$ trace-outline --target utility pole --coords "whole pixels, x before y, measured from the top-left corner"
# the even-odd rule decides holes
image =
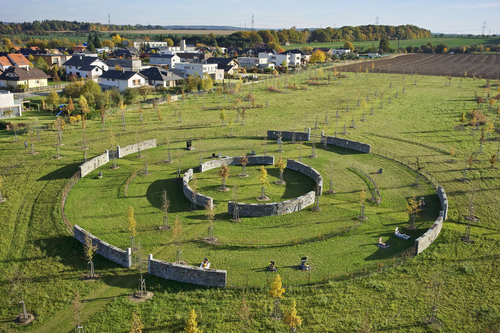
[[[110,13],[108,13],[108,25],[110,25]]]
[[[253,32],[254,28],[254,14],[252,14],[251,29]]]
[[[376,19],[376,23],[374,24],[379,25],[379,18],[377,15]]]

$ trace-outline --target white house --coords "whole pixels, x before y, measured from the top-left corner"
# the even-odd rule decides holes
[[[119,91],[123,91],[127,88],[137,88],[141,86],[147,85],[147,78],[143,75],[139,73],[133,71],[117,70],[109,70],[102,74],[99,80],[99,84],[103,89],[107,90],[115,88],[119,90]]]
[[[240,67],[247,68],[258,67],[256,68],[264,69],[268,67],[275,68],[275,66],[273,63],[269,63],[267,57],[259,58],[261,57],[239,57],[237,58]]]
[[[147,83],[152,86],[157,87],[159,86],[167,88],[168,87],[175,87],[178,80],[182,80],[182,77],[179,76],[170,71],[164,70],[157,67],[150,67],[150,68],[140,71],[140,74],[144,75],[147,79]]]
[[[182,70],[182,77],[187,78],[191,75],[194,76],[198,75],[201,78],[206,74],[210,75],[212,79],[217,80],[222,80],[224,77],[224,69],[218,69],[218,64],[212,64],[190,63],[178,63],[175,68],[181,70]]]
[[[341,48],[337,49],[332,49],[332,54],[335,55],[339,56],[340,57],[341,55],[351,53],[351,50],[348,48]]]
[[[301,55],[296,53],[290,54],[283,53],[281,54],[263,53],[259,53],[259,58],[264,58],[265,60],[266,58],[269,63],[273,63],[277,66],[281,66],[284,61],[286,61],[287,66],[299,66],[301,63]]]
[[[151,54],[150,59],[150,65],[158,65],[163,66],[167,69],[176,68],[176,64],[180,63],[180,57],[174,54]]]
[[[22,104],[18,101],[16,102],[12,93],[7,91],[0,91],[0,119],[5,118],[14,117],[18,117],[22,116]]]
[[[105,61],[97,57],[78,55],[74,55],[67,61],[62,65],[66,67],[66,72],[68,75],[72,75],[78,78],[91,79],[97,82],[99,77],[106,71],[109,69],[109,64]]]

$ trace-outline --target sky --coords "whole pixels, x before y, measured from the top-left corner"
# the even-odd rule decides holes
[[[251,28],[252,14],[254,15],[254,27],[257,31],[261,29],[304,28],[321,28],[375,24],[378,16],[379,25],[400,25],[411,24],[430,30],[435,33],[482,34],[482,27],[485,21],[485,34],[500,34],[500,1],[422,0],[376,0],[336,1],[318,0],[309,2],[302,0],[274,1],[255,0],[251,1],[235,0],[204,1],[198,0],[181,1],[161,0],[151,0],[143,2],[128,0],[50,0],[23,0],[22,6],[12,0],[3,4],[0,14],[0,22],[18,22],[51,19],[86,22],[108,23],[108,13],[110,13],[112,24],[175,25],[220,25]]]

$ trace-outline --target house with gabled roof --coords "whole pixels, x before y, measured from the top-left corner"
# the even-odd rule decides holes
[[[8,53],[7,56],[13,66],[21,68],[29,69],[30,65],[29,67],[30,62],[29,61],[23,54],[17,53]]]
[[[1,56],[0,59],[0,70],[4,71],[13,65],[11,63],[9,60],[6,56]]]
[[[43,87],[48,85],[47,81],[49,77],[41,70],[37,68],[28,68],[28,69],[12,66],[11,66],[0,75],[0,87],[11,87],[15,88],[20,85],[24,85],[28,88]]]
[[[179,56],[175,54],[162,54],[152,53],[150,56],[150,65],[159,65],[164,67],[167,69],[175,68],[177,64],[181,62]]]
[[[66,67],[66,72],[68,75],[72,75],[77,78],[91,79],[97,82],[99,77],[106,71],[109,70],[109,64],[101,58],[90,56],[89,57],[82,55],[74,55],[62,65]]]
[[[118,89],[119,91],[123,91],[127,88],[137,88],[142,86],[147,85],[147,78],[143,74],[132,71],[118,70],[109,70],[102,74],[99,80],[99,85],[105,90],[114,89]]]
[[[167,88],[176,86],[178,80],[182,80],[183,78],[176,74],[171,71],[164,70],[160,68],[156,67],[150,67],[150,68],[140,71],[140,74],[144,75],[147,79],[147,83],[152,86],[157,87],[159,86]]]
[[[239,63],[238,60],[230,58],[218,58],[212,57],[214,58],[209,58],[203,63],[208,64],[217,64],[218,68],[224,70],[224,72],[229,74],[232,75],[237,71],[239,67]]]

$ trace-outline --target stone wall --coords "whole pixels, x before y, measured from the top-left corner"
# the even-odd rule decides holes
[[[448,202],[446,194],[442,186],[438,186],[437,193],[440,200],[442,209],[438,218],[431,228],[425,233],[415,241],[415,253],[418,254],[424,251],[427,247],[431,245],[435,239],[439,236],[442,226],[444,222],[447,218],[448,206]]]
[[[212,210],[213,206],[213,198],[204,195],[199,193],[196,193],[195,197],[193,199],[193,191],[191,187],[189,186],[189,182],[193,177],[193,169],[189,169],[183,176],[183,192],[184,194],[190,201],[195,203],[200,206],[205,207],[208,205]]]
[[[281,134],[282,139],[291,140],[293,139],[293,135],[295,132],[295,140],[298,141],[309,141],[310,139],[311,128],[308,128],[307,132],[301,132],[285,131],[281,131]],[[280,131],[268,130],[267,133],[267,137],[269,138],[276,139],[279,137],[279,133]]]
[[[280,215],[292,213],[303,209],[315,203],[315,191],[311,191],[304,195],[293,199],[280,202],[256,204],[239,203],[237,204],[240,216],[245,217],[256,217]],[[228,204],[228,214],[232,215],[234,212],[235,203],[231,201]]]
[[[101,166],[109,162],[109,154],[107,149],[105,153],[95,157],[82,164],[79,166],[80,172],[80,177],[83,177],[92,171]]]
[[[438,218],[429,230],[421,236],[415,240],[415,254],[418,254],[422,252],[433,243],[433,242],[439,235],[442,228],[444,212],[440,210],[440,215]]]
[[[122,158],[130,154],[136,153],[140,150],[142,151],[147,149],[154,148],[157,146],[156,141],[156,139],[151,139],[153,140],[149,140],[135,144],[124,147],[117,146],[117,158]]]
[[[227,165],[240,165],[240,160],[242,156],[236,157],[229,157],[214,159],[201,164],[199,168],[199,172],[204,172],[208,170],[220,167],[224,163]],[[247,163],[250,165],[254,164],[259,165],[274,165],[274,156],[252,155],[247,157],[249,162]]]
[[[333,145],[358,151],[365,153],[370,153],[371,147],[371,145],[359,142],[346,139],[338,138],[328,136],[326,137],[327,141],[327,144]]]
[[[116,247],[108,243],[103,241],[89,233],[88,233],[91,239],[94,246],[97,246],[97,253],[114,262],[128,268],[132,267],[132,262],[131,249],[123,250]],[[77,225],[73,227],[74,238],[81,242],[83,244],[85,244],[85,236],[87,232],[83,229]]]
[[[444,220],[447,220],[448,206],[448,201],[447,196],[442,186],[438,186],[437,193],[439,198],[441,202],[442,212],[443,210],[444,214],[443,216]]]
[[[196,267],[171,263],[159,260],[153,259],[153,255],[149,253],[148,260],[148,273],[160,277],[171,280],[198,285],[223,288],[226,287],[227,279],[227,271],[223,270],[207,269]]]
[[[318,195],[321,196],[322,194],[323,183],[323,179],[319,172],[310,166],[300,162],[291,159],[287,159],[287,169],[291,169],[292,170],[297,171],[310,177],[316,182],[318,189]]]

